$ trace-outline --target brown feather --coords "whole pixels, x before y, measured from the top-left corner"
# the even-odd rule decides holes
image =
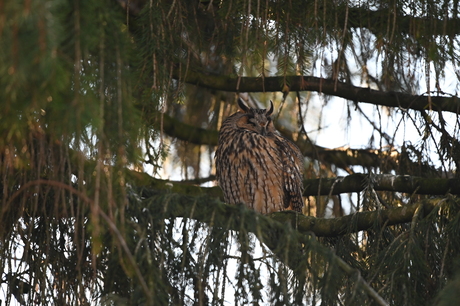
[[[276,131],[270,116],[273,110],[272,103],[269,110],[263,109],[253,109],[246,106],[243,101],[237,101],[242,110],[230,116],[223,123],[220,131],[218,147],[216,153],[216,171],[217,179],[224,193],[225,201],[230,204],[237,204],[241,203],[263,214],[288,209],[301,212],[303,207],[302,186],[303,156],[296,145],[283,137]]]

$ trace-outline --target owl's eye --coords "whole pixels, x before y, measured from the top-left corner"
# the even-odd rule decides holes
[[[255,126],[256,124],[254,116],[250,115],[247,116],[248,120],[248,123],[251,125]]]
[[[248,121],[248,125],[249,124],[253,126],[256,126],[256,119],[253,117],[249,117]]]

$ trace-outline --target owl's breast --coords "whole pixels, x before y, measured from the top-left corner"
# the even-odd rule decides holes
[[[216,153],[216,164],[218,181],[224,192],[226,202],[233,204],[243,203],[249,207],[259,212],[264,214],[284,209],[283,198],[283,187],[282,165],[279,152],[277,148],[273,137],[260,135],[255,132],[244,132],[233,133],[233,137],[221,138],[219,144],[219,152]]]

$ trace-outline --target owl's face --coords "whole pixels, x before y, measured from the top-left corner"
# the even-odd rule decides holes
[[[242,114],[237,122],[237,126],[240,128],[250,130],[262,135],[265,136],[275,132],[275,129],[272,120],[271,115],[273,111],[273,104],[271,100],[270,103],[271,105],[269,109],[254,109],[247,106],[244,103],[241,99],[238,99],[238,104],[241,110]]]

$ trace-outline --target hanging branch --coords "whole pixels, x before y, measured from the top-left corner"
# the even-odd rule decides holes
[[[347,233],[363,231],[373,227],[377,222],[381,224],[392,225],[410,222],[417,208],[423,206],[425,216],[444,199],[436,198],[423,201],[415,204],[369,212],[359,212],[339,218],[318,218],[296,214],[290,211],[273,213],[268,216],[278,221],[290,223],[301,232],[312,232],[317,236],[324,236],[328,237],[339,236]],[[427,179],[405,176],[375,175],[371,177],[374,190],[383,191],[404,192],[418,194],[442,195],[447,194],[460,194],[460,179]],[[362,174],[355,174],[342,178],[305,180],[306,188],[303,195],[318,195],[318,184],[320,184],[319,192],[323,195],[357,192],[364,190],[365,186],[364,182],[369,180],[369,176]],[[146,174],[143,178],[143,183],[137,186],[146,186],[147,181],[151,183],[148,188],[155,190],[166,190],[170,192],[182,192],[181,198],[188,194],[200,195],[205,194],[216,198],[221,190],[217,187],[208,188],[194,186],[155,179],[148,179]],[[174,217],[183,217],[183,211],[186,207],[179,207],[174,213]],[[221,204],[223,210],[232,209],[239,206]],[[356,226],[353,230],[349,228],[350,222],[355,222]],[[439,188],[438,193],[433,189]],[[204,221],[198,217],[198,221]],[[206,209],[202,207],[200,211]]]
[[[344,273],[350,274],[356,271],[340,258],[327,248],[319,244],[313,235],[304,235],[303,233],[314,233],[318,236],[330,236],[324,234],[313,226],[311,231],[305,223],[313,224],[311,218],[292,212],[275,213],[268,216],[261,215],[243,206],[235,205],[227,205],[206,197],[193,198],[176,194],[152,192],[144,189],[139,195],[147,201],[149,210],[158,212],[159,218],[176,218],[180,217],[193,219],[217,227],[224,223],[228,230],[234,230],[238,231],[243,228],[247,231],[255,234],[261,242],[269,248],[298,275],[305,276],[305,266],[301,263],[306,261],[305,254],[299,246],[300,245],[320,255],[326,255],[340,267]],[[152,296],[135,260],[116,224],[98,207],[97,212],[106,222],[117,238],[132,265],[149,302],[152,302]],[[7,200],[9,205],[19,196],[30,188],[39,185],[47,185],[66,190],[78,197],[89,206],[94,206],[93,200],[85,194],[66,184],[56,181],[40,179],[26,183]],[[380,305],[388,305],[361,277],[357,281],[357,285],[362,287],[364,291]],[[414,210],[408,209],[404,216],[412,218]],[[333,229],[337,227],[333,221],[324,219]],[[350,220],[339,222],[350,227]],[[336,233],[342,234],[351,232],[343,229]],[[356,217],[358,226],[362,223],[360,217]],[[430,206],[424,206],[425,213],[429,212]],[[375,225],[375,221],[369,223],[370,227]],[[386,222],[386,218],[381,218],[382,222]],[[293,226],[285,225],[293,222]],[[290,237],[289,241],[282,237]],[[390,220],[392,215],[388,214]]]
[[[272,214],[268,216],[261,215],[241,205],[227,205],[205,197],[197,198],[192,198],[175,194],[151,194],[147,191],[144,195],[146,202],[150,203],[149,210],[163,213],[162,218],[189,218],[217,227],[224,225],[227,230],[239,231],[243,229],[256,235],[259,240],[266,246],[297,275],[305,276],[305,269],[304,262],[308,253],[313,252],[319,255],[330,258],[345,274],[354,274],[357,270],[346,263],[329,249],[319,244],[312,232],[298,227],[304,220],[310,220],[302,215],[291,211]],[[379,305],[389,305],[360,275],[356,283],[365,292]],[[273,218],[277,215],[290,217],[287,219]],[[296,220],[292,226],[285,226],[292,220]],[[307,252],[303,252],[299,246],[306,248]]]
[[[392,225],[403,223],[410,222],[416,210],[422,207],[425,215],[431,212],[431,210],[445,200],[437,198],[433,199],[427,199],[415,204],[375,211],[365,212],[360,212],[342,217],[336,218],[319,218],[298,214],[291,211],[279,212],[267,215],[273,219],[283,223],[291,223],[293,227],[303,233],[312,232],[317,236],[328,237],[338,236],[352,232],[358,232],[374,227],[377,221],[381,224]],[[211,214],[207,215],[210,209],[214,210],[215,205],[220,206],[219,211],[226,215],[233,213],[237,210],[246,209],[238,205],[230,205],[215,202],[208,204],[209,201],[198,201],[193,201],[202,208],[194,208],[194,218],[205,223]],[[84,194],[75,190],[71,186],[58,182],[42,179],[29,182],[16,191],[7,201],[6,205],[8,208],[21,193],[35,185],[48,185],[69,190],[89,204],[93,204],[93,200],[89,198]],[[172,195],[178,199],[174,209],[171,213],[171,217],[187,217],[190,212],[192,199],[188,196],[172,193]],[[355,228],[350,229],[349,224],[355,224]],[[170,183],[167,187],[172,188]],[[378,188],[375,184],[373,188]],[[98,209],[99,213],[104,213]]]
[[[10,207],[14,200],[29,189],[35,186],[46,185],[52,186],[60,189],[69,191],[80,199],[94,210],[92,211],[96,213],[106,221],[110,229],[113,233],[121,247],[125,253],[139,281],[143,291],[147,299],[147,304],[151,305],[153,302],[153,297],[135,259],[128,246],[122,234],[119,230],[117,226],[112,220],[99,206],[95,206],[94,200],[89,197],[83,192],[78,190],[73,187],[62,182],[42,179],[37,179],[39,180],[30,181],[22,186],[13,194],[8,198],[5,207]]]
[[[347,264],[344,260],[337,256],[336,255],[335,259],[339,267],[349,275],[352,275],[358,273],[358,278],[357,282],[359,282],[364,291],[371,297],[372,297],[377,304],[381,306],[386,306],[390,304],[384,300],[367,282],[363,279],[359,270],[353,268]]]

